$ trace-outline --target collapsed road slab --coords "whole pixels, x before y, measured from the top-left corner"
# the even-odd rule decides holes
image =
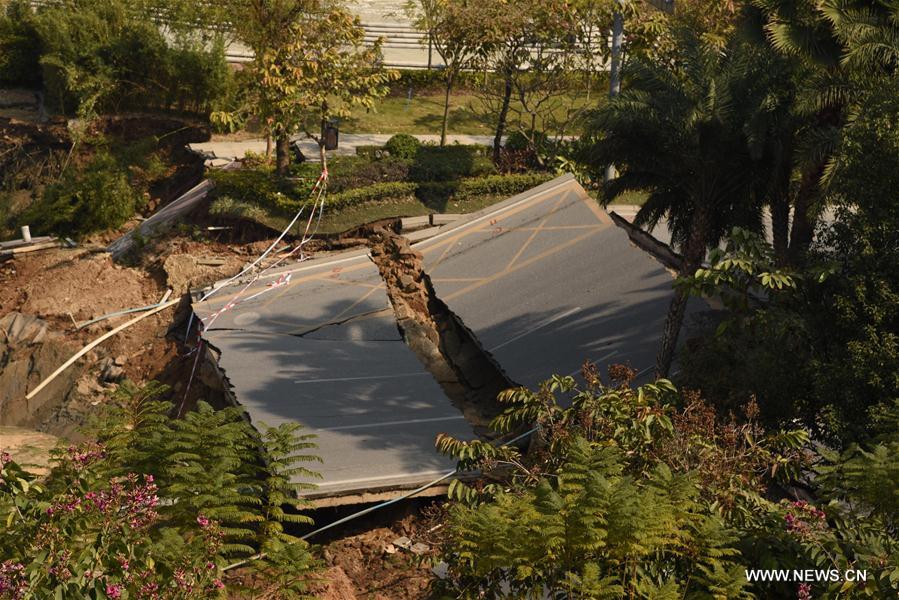
[[[323,475],[316,491],[305,495],[312,498],[419,486],[453,469],[454,464],[436,453],[433,442],[440,431],[465,439],[473,437],[472,430],[403,340],[377,270],[366,253],[355,252],[334,259],[310,261],[261,279],[242,293],[241,298],[263,294],[220,314],[203,336],[220,352],[219,365],[252,422],[273,425],[294,420],[316,435],[321,465],[313,466]],[[209,300],[193,304],[196,314],[207,321],[243,288],[229,285]],[[274,288],[268,286],[291,270],[291,284]]]
[[[627,236],[569,174],[553,180],[502,203],[453,223],[438,235],[412,246],[424,255],[424,264],[439,298],[467,325],[513,381],[530,387],[554,374],[569,374],[587,359],[601,367],[618,361],[648,374],[653,366],[672,290],[672,276],[656,260],[631,244]]]
[[[312,498],[416,487],[453,468],[453,464],[435,453],[434,438],[439,431],[470,440],[473,430],[403,339],[381,278],[367,251],[355,251],[270,271],[244,290],[236,284],[220,289],[213,298],[195,303],[194,311],[207,322],[237,294],[251,299],[217,316],[204,336],[220,353],[219,364],[237,399],[254,423],[296,421],[318,435],[322,480]],[[658,262],[630,243],[628,237],[570,176],[563,176],[485,210],[464,217],[441,229],[436,236],[411,246],[424,257],[424,270],[438,296],[516,383],[532,386],[554,373],[567,374],[588,359],[602,365],[623,361],[649,376],[672,291],[672,276]]]

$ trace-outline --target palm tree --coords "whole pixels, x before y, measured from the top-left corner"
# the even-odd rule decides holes
[[[700,265],[708,248],[717,244],[723,235],[736,225],[760,231],[761,213],[769,173],[764,164],[753,158],[744,124],[750,107],[743,106],[741,92],[757,74],[748,69],[753,61],[738,60],[729,54],[705,47],[692,34],[683,34],[682,55],[676,64],[637,59],[628,65],[628,88],[593,115],[580,158],[600,180],[606,165],[615,163],[621,175],[604,185],[602,201],[606,204],[626,191],[648,191],[648,198],[636,216],[635,225],[652,227],[666,218],[674,242],[684,257],[680,275],[692,275]],[[671,301],[656,365],[658,376],[667,376],[683,320],[688,296],[678,289]]]
[[[842,129],[852,117],[854,107],[862,102],[867,91],[877,86],[878,77],[894,75],[899,65],[899,2],[892,0],[753,0],[753,4],[760,9],[764,31],[770,44],[783,56],[793,59],[802,76],[797,78],[795,113],[804,123],[795,130],[794,158],[796,189],[793,195],[793,219],[789,242],[789,262],[801,263],[811,243],[826,191],[826,180],[838,162]]]

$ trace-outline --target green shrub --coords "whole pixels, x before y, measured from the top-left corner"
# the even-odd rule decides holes
[[[52,233],[77,237],[93,232],[117,228],[133,215],[142,202],[141,196],[132,188],[126,172],[109,153],[100,153],[80,172],[70,167],[59,182],[45,187],[42,197],[19,217],[20,224],[31,224],[33,232]]]
[[[407,197],[412,195],[416,192],[417,184],[410,182],[387,182],[350,190],[329,196],[327,203],[328,208],[335,209],[368,202],[373,202]]]
[[[27,18],[41,49],[40,64],[49,107],[61,112],[82,111],[114,111],[144,108],[162,108],[206,112],[232,92],[233,78],[224,58],[224,44],[219,38],[207,43],[194,42],[190,36],[165,36],[156,24],[137,6],[122,0],[104,0],[100,2],[82,2],[46,6]]]
[[[40,44],[33,26],[28,18],[31,10],[29,3],[21,0],[15,0],[6,7],[5,14],[0,8],[0,85],[23,86],[30,87],[40,85]]]
[[[421,142],[412,135],[400,133],[393,136],[389,139],[385,145],[385,149],[389,152],[391,156],[402,159],[413,159],[421,146]]]
[[[285,531],[285,525],[310,524],[312,520],[300,512],[306,505],[296,494],[312,485],[291,482],[296,476],[316,477],[303,464],[316,458],[306,453],[314,446],[293,422],[256,430],[236,407],[216,411],[203,402],[179,419],[172,416],[172,403],[154,400],[167,389],[152,381],[141,389],[125,381],[95,426],[87,431],[88,443],[55,452],[51,472],[38,482],[5,453],[0,453],[0,548],[0,597],[27,600],[54,598],[165,598],[187,600],[224,597],[224,566],[262,551],[269,556],[250,563],[260,585],[266,587],[275,579],[284,598],[302,597],[315,562],[307,544]]]
[[[419,184],[416,194],[422,201],[432,201],[438,199],[464,200],[478,196],[493,195],[502,195],[511,196],[525,191],[551,179],[553,175],[546,173],[526,173],[511,175],[493,175],[485,177],[464,179],[454,182],[431,182]]]
[[[379,183],[403,181],[408,178],[410,168],[409,161],[398,159],[392,156],[388,156],[375,160],[361,156],[338,156],[329,162],[329,170],[328,191],[338,193]],[[320,163],[306,162],[292,168],[292,172],[299,177],[315,181],[320,175]]]
[[[315,179],[309,178],[285,179],[276,177],[268,167],[259,169],[217,170],[209,172],[209,178],[215,183],[217,196],[228,196],[235,200],[286,211],[295,209],[290,207],[301,205],[309,199]],[[295,199],[302,199],[298,204]]]
[[[529,142],[525,136],[519,131],[515,131],[508,135],[505,141],[504,147],[510,150],[518,151],[527,149],[529,146]]]
[[[491,160],[485,156],[485,146],[469,145],[453,145],[444,147],[434,146],[422,146],[416,154],[409,171],[409,178],[415,181],[448,181],[468,177],[478,177],[495,174],[497,170]]]

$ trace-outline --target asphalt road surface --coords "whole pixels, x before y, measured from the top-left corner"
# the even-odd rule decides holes
[[[420,485],[453,468],[453,464],[433,450],[438,431],[469,439],[473,431],[401,338],[379,273],[364,250],[287,266],[266,274],[250,286],[234,285],[223,288],[210,298],[194,304],[194,311],[210,325],[204,336],[221,354],[219,362],[238,400],[254,423],[296,421],[318,436],[321,480],[313,497],[394,489]],[[574,374],[586,359],[603,367],[614,362],[628,363],[646,376],[651,370],[671,292],[671,276],[653,259],[629,243],[627,236],[570,176],[565,176],[449,225],[435,237],[417,244],[438,296],[456,313],[517,384],[533,385],[553,374]],[[230,300],[253,298],[217,314]]]

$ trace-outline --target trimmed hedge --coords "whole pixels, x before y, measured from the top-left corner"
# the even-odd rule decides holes
[[[424,203],[452,200],[462,200],[484,195],[515,195],[551,179],[552,175],[548,173],[526,173],[513,175],[498,175],[447,182],[391,182],[379,183],[338,193],[331,193],[326,196],[326,205],[329,210],[336,210],[367,203],[404,199],[414,196]],[[295,212],[302,207],[312,207],[310,194],[292,197],[268,190],[262,194],[257,193],[255,197],[244,188],[239,190],[228,183],[229,178],[215,177],[217,194],[222,201],[227,197],[227,202],[220,202],[221,207],[254,205],[286,214]]]
[[[419,198],[426,199],[445,197],[455,200],[461,200],[484,195],[506,195],[511,196],[525,191],[552,179],[555,175],[548,173],[524,173],[512,175],[494,175],[483,177],[462,179],[457,182],[429,182],[419,184],[416,194]]]

